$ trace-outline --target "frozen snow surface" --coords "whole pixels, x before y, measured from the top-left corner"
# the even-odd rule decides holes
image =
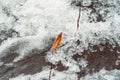
[[[67,71],[59,72],[55,70],[52,71],[52,74],[56,74],[50,78],[52,79],[50,80],[77,80],[77,75],[74,73],[80,71],[78,65],[81,65],[83,68],[87,66],[87,61],[83,59],[80,60],[79,64],[70,57],[76,53],[78,53],[81,55],[83,51],[87,48],[89,43],[96,45],[97,45],[102,41],[107,40],[105,39],[109,40],[113,47],[117,44],[114,42],[117,42],[119,46],[120,44],[120,10],[119,12],[120,6],[120,0],[83,0],[83,5],[88,6],[91,2],[92,1],[101,1],[103,5],[107,4],[111,4],[106,7],[102,6],[101,8],[98,4],[98,7],[96,8],[96,12],[91,12],[93,11],[89,8],[82,7],[81,15],[79,24],[81,25],[79,27],[77,31],[77,20],[79,12],[78,7],[75,7],[74,3],[72,6],[71,2],[74,1],[81,1],[79,0],[0,0],[0,57],[1,57],[10,53],[10,51],[16,52],[20,55],[19,56],[15,58],[13,62],[17,62],[26,56],[33,54],[29,52],[34,49],[43,50],[47,48],[49,49],[51,45],[53,40],[52,39],[61,32],[63,32],[63,38],[61,42],[60,47],[54,52],[48,51],[47,53],[46,60],[54,64],[56,64],[56,62],[61,61],[65,66],[69,66],[69,68]],[[80,80],[120,80],[120,70],[117,70],[107,71],[103,69],[98,72],[94,73],[91,75],[87,74],[86,76],[80,78]],[[49,71],[50,70],[46,69],[41,72],[31,75],[26,75],[22,74],[14,78],[10,78],[10,80],[47,80],[48,78]],[[80,45],[78,46],[74,44],[76,40],[80,39]],[[95,18],[99,15],[100,13],[99,18]],[[67,44],[65,46],[61,46],[65,44]],[[1,61],[0,64],[4,64]],[[102,16],[103,20],[100,19]],[[118,66],[119,64],[119,59],[118,61]],[[69,49],[69,51],[66,50]],[[118,53],[120,53],[119,50]]]
[[[83,77],[79,80],[120,80],[119,74],[120,76],[120,71],[116,70],[111,71],[107,71],[103,69],[97,73],[92,74],[94,75],[89,75],[89,74],[84,77]],[[30,75],[24,76],[26,75],[21,75],[15,78],[11,78],[10,80],[45,80],[43,79],[47,80],[47,77],[49,73],[47,71],[43,71],[43,72],[35,74],[36,75]],[[78,80],[75,74],[66,74],[68,75],[64,74],[66,73],[53,71],[53,75],[55,72],[55,76],[52,77],[51,80],[57,80],[55,79],[60,80]]]

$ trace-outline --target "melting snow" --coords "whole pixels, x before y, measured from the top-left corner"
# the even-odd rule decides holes
[[[108,20],[105,22],[94,23],[90,23],[89,24],[87,15],[90,11],[85,11],[83,10],[81,14],[80,25],[80,26],[77,32],[76,23],[76,22],[78,14],[78,9],[75,8],[75,9],[71,7],[68,0],[0,0],[0,31],[4,30],[5,31],[12,29],[16,30],[19,33],[20,37],[9,37],[4,41],[1,43],[0,50],[0,58],[12,49],[19,53],[19,56],[14,59],[14,62],[16,62],[23,58],[25,56],[29,55],[29,52],[33,49],[37,49],[42,50],[49,46],[49,41],[50,43],[51,38],[55,37],[58,33],[63,32],[63,39],[61,43],[61,45],[66,43],[64,42],[68,42],[69,44],[62,47],[58,49],[55,53],[51,53],[51,51],[47,52],[48,54],[46,58],[49,62],[55,63],[61,60],[63,64],[70,67],[67,74],[67,72],[58,72],[54,70],[53,73],[55,73],[55,76],[52,76],[52,80],[77,80],[77,75],[73,73],[79,71],[78,65],[71,57],[71,55],[75,54],[73,52],[75,51],[79,53],[83,51],[88,45],[88,43],[96,44],[100,44],[101,38],[105,38],[109,39],[113,44],[112,39],[113,37],[120,45],[120,35],[119,37],[120,31],[120,27],[119,29],[120,24],[119,20],[120,20],[119,12],[119,8],[117,9],[111,8],[112,10],[111,11],[106,18]],[[120,80],[120,71],[116,70],[111,71],[101,70],[101,71],[92,75],[88,75],[84,77],[83,77],[79,80]],[[43,78],[47,79],[49,72],[49,70],[45,70],[41,72],[33,75],[20,75],[17,77],[9,79],[11,80],[42,80]],[[76,39],[80,39],[81,43],[82,44],[78,47],[74,44],[73,44]],[[80,65],[85,66],[87,66],[87,61],[83,59],[81,59]],[[64,50],[68,49],[69,45],[74,47],[69,50],[69,54],[67,54]],[[88,4],[89,4],[90,0],[89,0],[84,1]],[[94,36],[95,32],[98,36],[96,37]],[[119,6],[120,4],[117,3],[115,4]],[[65,59],[66,56],[67,62]],[[2,64],[0,61],[0,65]]]

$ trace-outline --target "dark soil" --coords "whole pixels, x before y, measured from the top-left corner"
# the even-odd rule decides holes
[[[1,66],[0,67],[0,76],[1,78],[0,79],[4,80],[5,77],[13,77],[18,76],[18,75],[23,73],[26,74],[33,74],[41,71],[43,67],[47,66],[47,63],[45,59],[46,53],[39,53],[39,51],[34,51],[35,53],[33,55],[27,56],[23,59],[15,63],[13,63],[13,66],[7,66],[4,64]],[[1,59],[4,61],[6,62],[4,63],[8,62],[12,61],[14,56],[16,56],[16,54],[13,54],[9,55],[11,58],[7,58],[8,56],[8,55],[4,57]]]
[[[0,80],[4,80],[8,78],[17,76],[23,73],[24,74],[34,74],[38,72],[41,72],[44,67],[46,67],[50,68],[52,66],[53,69],[60,71],[64,71],[68,70],[69,67],[66,66],[62,64],[62,61],[60,61],[56,64],[55,65],[49,62],[47,62],[46,58],[45,58],[47,54],[46,53],[48,50],[41,52],[37,50],[33,50],[32,53],[34,54],[27,56],[21,60],[17,62],[14,62],[13,65],[9,66],[5,65],[11,63],[14,59],[14,58],[18,56],[18,54],[14,52],[12,52],[9,54],[1,58],[0,61],[2,61],[5,63],[1,66],[0,67]],[[117,59],[119,59],[118,56],[120,56],[117,52],[120,51],[120,45],[119,47],[116,43],[116,47],[112,47],[112,43],[111,45],[107,40],[105,44],[101,43],[99,45],[95,45],[89,44],[89,45],[88,49],[83,51],[82,54],[83,55],[79,55],[78,53],[73,55],[72,57],[75,61],[79,62],[80,58],[83,58],[87,60],[88,61],[88,65],[83,69],[79,72],[77,72],[78,78],[82,77],[89,73],[92,74],[93,72],[97,72],[101,70],[103,68],[105,68],[107,70],[119,69],[120,71],[120,64],[118,65],[115,64]],[[103,50],[100,50],[100,48],[103,48]],[[78,67],[81,69],[81,66]],[[80,41],[76,41],[79,42],[80,45]],[[95,52],[92,52],[93,50]],[[92,48],[92,51],[91,50]]]
[[[120,70],[120,62],[119,65],[114,64],[116,63],[116,60],[120,60],[118,57],[119,55],[120,57],[120,54],[116,52],[119,51],[120,51],[120,46],[116,45],[117,46],[113,48],[112,46],[113,45],[108,42],[107,42],[104,44],[100,43],[99,45],[89,45],[88,49],[83,51],[82,55],[76,54],[72,56],[75,61],[79,61],[79,58],[85,58],[88,62],[88,64],[86,68],[81,71],[76,74],[78,74],[78,78],[79,78],[86,75],[88,73],[98,72],[99,71],[103,68],[105,68],[107,70],[111,70],[116,69]],[[101,52],[100,48],[104,48],[103,49]],[[94,52],[90,51],[91,48]]]

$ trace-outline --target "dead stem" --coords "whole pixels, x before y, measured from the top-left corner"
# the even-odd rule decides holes
[[[51,80],[51,76],[52,68],[52,63],[51,66],[49,74],[49,79],[47,80]]]
[[[77,21],[77,31],[79,27],[80,18],[81,14],[81,7],[79,7],[79,13]]]

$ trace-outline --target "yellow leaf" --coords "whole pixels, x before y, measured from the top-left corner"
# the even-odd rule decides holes
[[[62,32],[59,34],[58,35],[55,39],[51,48],[52,51],[56,49],[60,43],[62,38]]]

